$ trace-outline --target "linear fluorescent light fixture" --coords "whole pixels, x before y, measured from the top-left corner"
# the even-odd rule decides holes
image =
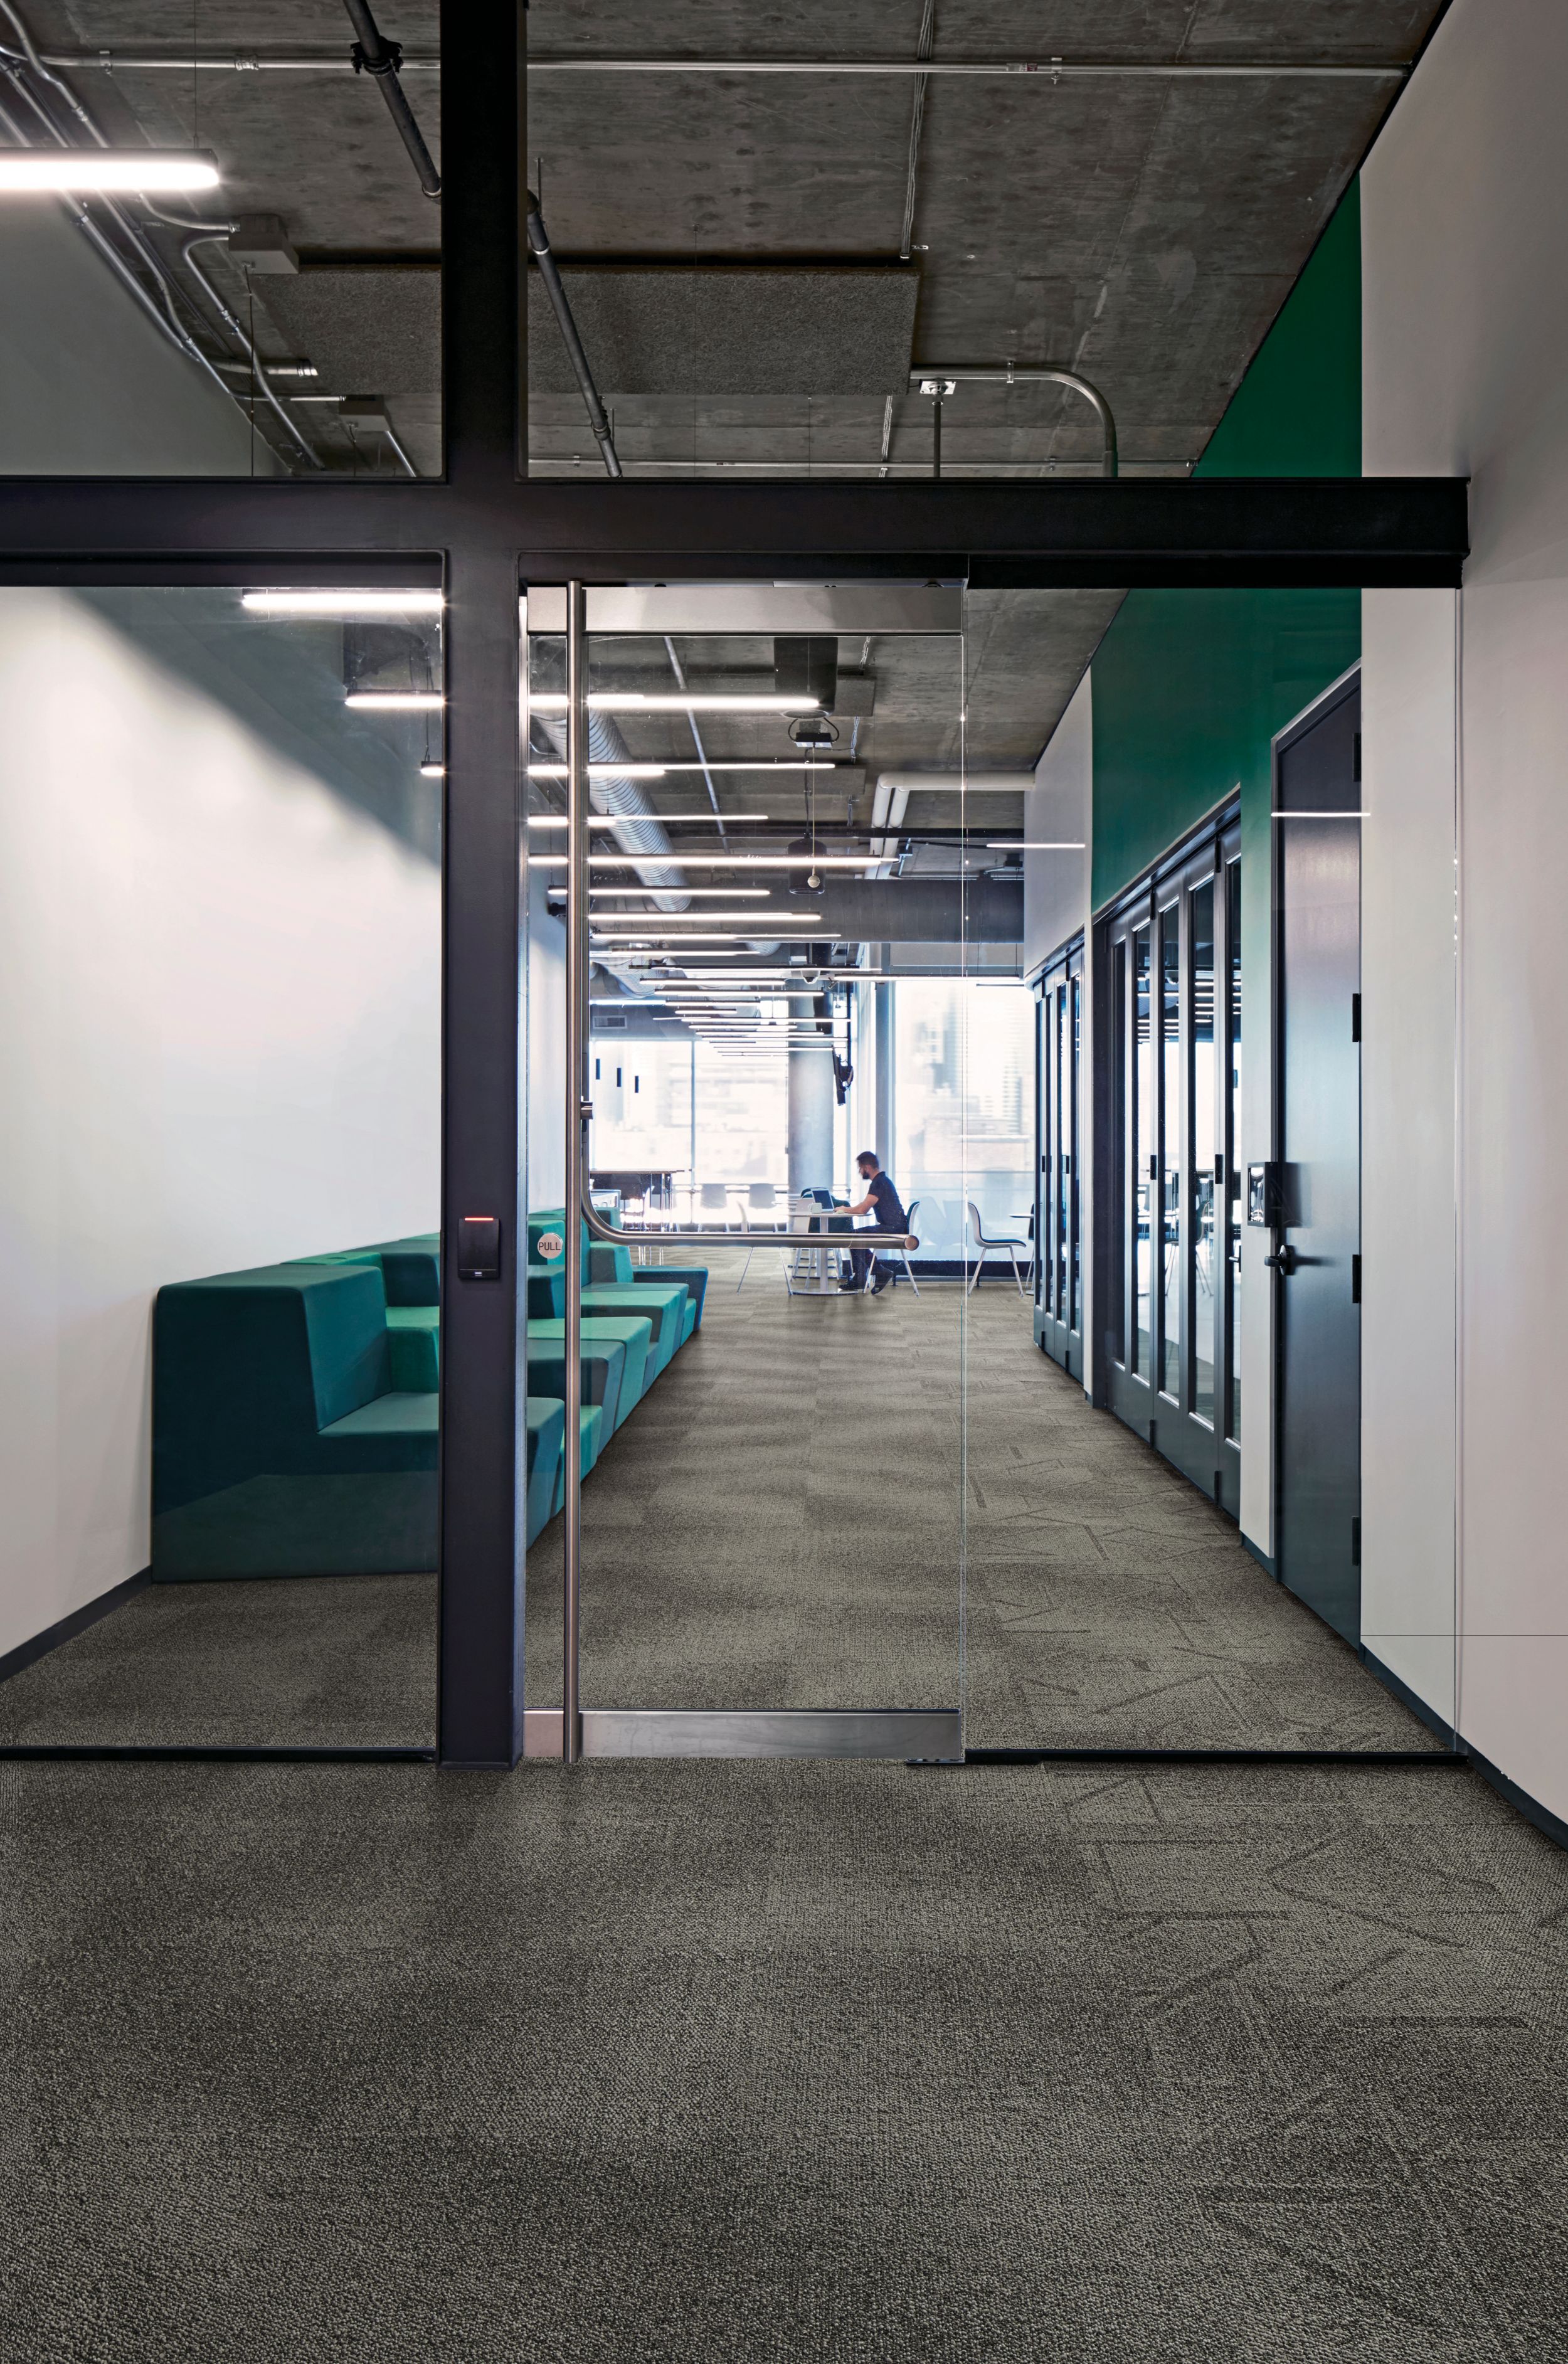
[[[804,714],[822,711],[820,700],[784,694],[713,694],[671,695],[633,692],[590,692],[585,702],[591,710],[659,713],[715,712]],[[566,693],[532,693],[528,702],[534,710],[563,712],[569,708]]]
[[[217,187],[220,177],[216,160],[209,151],[147,147],[0,151],[0,193],[52,192],[186,192]]]
[[[788,761],[771,759],[750,760],[710,760],[706,764],[679,761],[647,766],[635,764],[586,764],[587,776],[661,776],[666,774],[693,774],[717,772],[739,772],[798,774],[862,767],[828,762]],[[567,779],[569,767],[563,764],[530,764],[529,777]]]
[[[708,809],[687,813],[661,812],[655,817],[664,821],[683,824],[728,827],[732,823],[767,823],[773,817],[762,814],[730,813],[715,814]],[[533,813],[528,820],[529,829],[541,831],[566,830],[569,826],[568,816]],[[587,824],[591,831],[611,831],[617,825],[615,817],[590,816]],[[686,858],[684,849],[681,849],[683,858]]]
[[[1085,842],[1009,841],[985,841],[984,850],[1019,851],[1085,851]]]
[[[439,692],[356,692],[348,694],[344,702],[348,708],[358,710],[388,712],[440,710],[444,704],[443,697]]]
[[[619,764],[589,764],[584,766],[585,775],[589,779],[613,777],[662,778],[668,767],[661,764],[628,763]],[[563,780],[569,777],[569,767],[564,764],[529,764],[528,777]]]
[[[438,589],[321,588],[317,589],[255,589],[242,594],[242,605],[248,612],[270,616],[306,616],[356,618],[390,615],[441,613],[444,604],[443,594]]]

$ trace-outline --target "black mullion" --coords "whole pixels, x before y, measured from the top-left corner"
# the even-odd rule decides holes
[[[495,11],[442,0],[443,374],[447,484],[410,486],[392,516],[441,515],[447,544],[443,998],[440,1756],[446,1765],[511,1766],[522,1753],[523,1554],[518,1518],[517,1367],[526,1308],[526,1225],[520,1202],[518,1044],[521,1038],[517,559],[504,530],[514,498],[521,395],[518,289],[519,91],[507,42],[497,58]],[[476,1283],[457,1277],[456,1222],[476,1213],[501,1220],[501,1279]]]

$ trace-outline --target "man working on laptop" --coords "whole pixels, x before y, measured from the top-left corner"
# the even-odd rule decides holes
[[[892,1180],[882,1171],[875,1153],[861,1152],[855,1162],[865,1188],[865,1196],[847,1210],[853,1217],[873,1214],[874,1232],[900,1234],[907,1232],[907,1218]],[[858,1248],[851,1251],[851,1277],[840,1285],[845,1292],[863,1289],[873,1261],[873,1250]],[[892,1266],[877,1259],[872,1294],[879,1294],[896,1277]]]

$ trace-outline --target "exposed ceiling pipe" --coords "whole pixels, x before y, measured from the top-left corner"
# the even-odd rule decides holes
[[[395,126],[416,169],[424,194],[432,200],[440,197],[441,180],[398,79],[404,58],[401,44],[384,39],[376,25],[368,0],[344,0],[347,11],[358,37],[350,53],[355,72],[367,71],[375,81]]]
[[[161,260],[124,208],[108,197],[96,198],[151,279],[160,301],[155,301],[94,217],[85,201],[67,201],[67,208],[100,255],[172,343],[206,371],[227,397],[243,407],[238,390],[228,383],[180,319],[175,301],[177,290]],[[0,0],[0,7],[21,46],[19,53],[0,43],[0,56],[17,91],[57,145],[67,149],[72,144],[24,74],[24,65],[61,96],[93,144],[103,147],[109,144],[100,127],[68,85],[39,53],[25,21],[10,0]],[[313,467],[323,464],[263,380],[259,388],[293,441]],[[192,273],[206,290],[244,348],[255,374],[260,367],[250,340],[193,263]],[[6,110],[5,127],[19,146],[31,146],[27,132]],[[139,201],[159,219],[158,210],[143,194]],[[173,222],[173,226],[205,230],[205,224]],[[233,226],[224,222],[214,234],[220,235]]]
[[[1117,430],[1108,403],[1096,387],[1079,373],[1054,367],[1016,366],[1010,362],[1001,366],[933,365],[910,372],[910,384],[937,397],[940,418],[940,397],[936,389],[944,383],[994,383],[1008,385],[1042,383],[1059,384],[1082,395],[1092,404],[1100,420],[1104,442],[1102,474],[1114,479],[1118,474]]]
[[[595,811],[613,817],[615,842],[628,855],[642,885],[655,891],[654,900],[660,911],[685,911],[690,906],[685,873],[670,857],[673,851],[666,830],[639,779],[613,775],[589,776],[589,800]],[[595,767],[630,763],[629,753],[614,719],[590,708],[587,718],[588,760]],[[544,712],[534,717],[561,759],[567,755],[566,719]]]
[[[771,59],[557,55],[533,50],[528,60],[528,73],[661,73],[664,74],[1030,77],[1046,88],[1069,79],[1319,79],[1353,81],[1403,79],[1412,72],[1411,61],[1325,63],[1283,61],[1071,61],[1054,57],[1029,60],[859,59],[847,57]],[[120,50],[106,48],[45,53],[45,63],[69,71],[101,71],[334,73],[356,70],[342,53],[234,49],[218,51]],[[439,73],[440,57],[436,51],[405,51],[399,72]]]
[[[527,194],[527,237],[553,308],[560,332],[586,407],[591,431],[599,446],[607,476],[620,479],[622,471],[607,418],[592,374],[549,241],[538,195],[530,189]]]

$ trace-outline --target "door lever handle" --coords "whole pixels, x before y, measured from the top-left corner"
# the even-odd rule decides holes
[[[1300,1260],[1297,1251],[1290,1243],[1283,1243],[1279,1251],[1265,1257],[1264,1262],[1267,1266],[1278,1269],[1284,1277],[1289,1277],[1296,1270]]]

